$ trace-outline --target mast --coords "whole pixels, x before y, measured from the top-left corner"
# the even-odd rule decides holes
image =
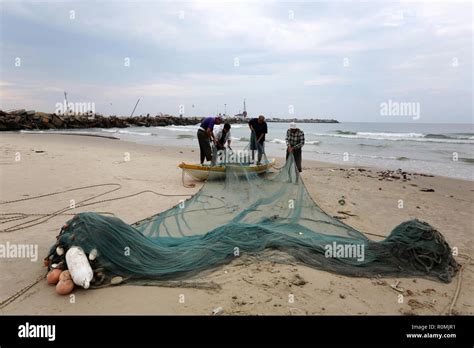
[[[133,117],[133,115],[140,100],[140,97],[137,101],[137,103],[136,103],[134,108],[132,112],[130,117]]]

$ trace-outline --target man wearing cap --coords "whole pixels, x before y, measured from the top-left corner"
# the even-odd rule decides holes
[[[286,158],[288,159],[289,154],[291,153],[293,154],[296,166],[299,172],[302,172],[302,165],[301,167],[302,159],[302,148],[305,142],[304,137],[304,132],[298,128],[295,122],[291,122],[288,130],[286,136],[286,143],[287,147]]]
[[[216,161],[212,158],[211,141],[215,144],[216,140],[213,133],[214,125],[218,125],[222,123],[222,119],[219,115],[218,117],[207,117],[203,119],[197,132],[197,136],[199,144],[200,150],[200,158],[201,166],[204,162],[204,160],[211,161]]]

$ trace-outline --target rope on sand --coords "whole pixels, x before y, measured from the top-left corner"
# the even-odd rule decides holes
[[[2,309],[12,302],[25,293],[31,288],[37,284],[46,277],[46,274],[43,274],[34,281],[28,285],[17,291],[17,292],[0,303],[0,310]]]
[[[451,303],[448,313],[448,315],[452,316],[452,312],[458,297],[460,292],[462,280],[462,275],[463,265],[461,265],[459,269],[459,272],[457,285],[456,289],[455,294]]]
[[[469,261],[461,265],[459,271],[457,286],[447,314],[451,316],[455,305],[460,293],[462,282],[462,274],[463,268],[467,265],[472,265],[472,259],[469,255],[463,254],[459,254],[458,256],[462,257],[468,260]]]
[[[7,233],[29,228],[46,222],[56,216],[65,215],[69,215],[66,212],[74,209],[112,201],[120,200],[136,196],[147,193],[151,193],[158,196],[173,197],[191,196],[193,194],[166,194],[150,190],[146,190],[123,196],[91,202],[90,201],[99,197],[112,193],[121,189],[122,185],[115,183],[104,183],[106,184],[101,184],[78,187],[66,190],[58,191],[40,195],[14,200],[0,202],[0,205],[4,205],[14,203],[47,197],[74,191],[107,186],[115,186],[115,187],[103,193],[98,194],[77,203],[72,207],[63,208],[54,212],[41,214],[19,213],[4,213],[0,215],[6,217],[0,218],[1,224],[17,220],[22,220],[29,217],[35,217],[35,218],[9,227],[5,229],[1,229],[0,232]],[[115,215],[112,212],[100,212],[103,214]]]

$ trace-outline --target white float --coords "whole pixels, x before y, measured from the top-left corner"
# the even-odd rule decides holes
[[[67,267],[71,275],[73,281],[76,285],[81,286],[85,289],[88,289],[91,281],[93,277],[93,272],[85,253],[80,247],[72,246],[66,253],[66,259]]]

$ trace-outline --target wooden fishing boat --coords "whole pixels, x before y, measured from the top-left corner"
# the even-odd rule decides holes
[[[226,174],[226,167],[232,166],[233,172],[243,175],[253,173],[260,174],[264,173],[270,169],[275,163],[275,159],[271,159],[271,160],[263,162],[259,165],[251,164],[234,164],[218,165],[214,166],[197,164],[188,164],[183,162],[177,166],[182,169],[184,173],[188,174],[188,175],[197,180],[203,181],[209,178],[212,173],[211,178],[224,178]]]

